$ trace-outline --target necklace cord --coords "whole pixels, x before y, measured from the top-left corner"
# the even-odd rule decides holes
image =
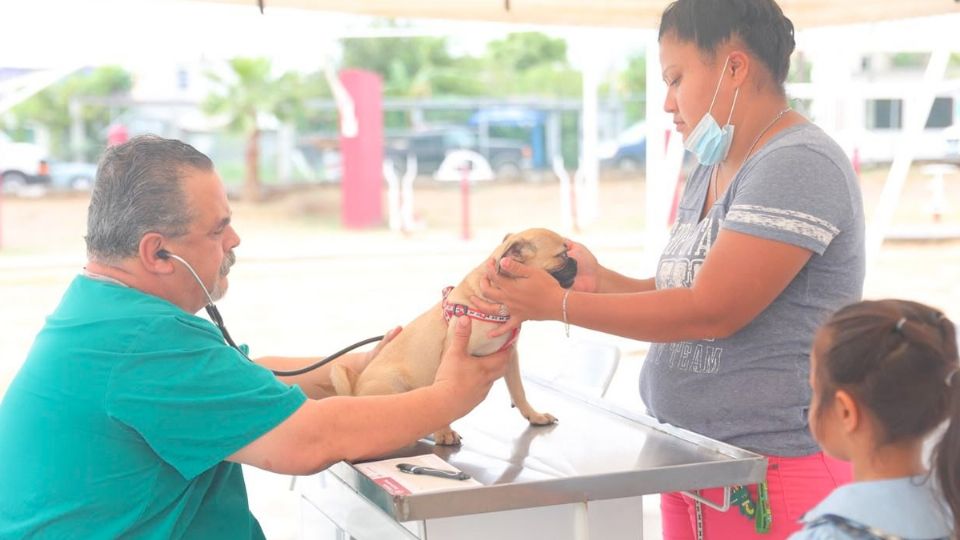
[[[762,130],[758,134],[754,139],[747,151],[743,159],[744,163],[750,156],[762,136],[771,128],[788,112],[793,109],[789,106],[779,112],[769,124]],[[714,167],[713,171],[714,205],[718,199],[719,167],[721,163],[717,163]]]

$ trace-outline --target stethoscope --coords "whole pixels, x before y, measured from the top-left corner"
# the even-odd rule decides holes
[[[156,252],[157,257],[164,260],[173,259],[179,262],[187,268],[204,293],[208,301],[205,308],[210,319],[219,329],[226,343],[241,354],[247,361],[254,362],[233,340],[225,326],[223,319],[208,290],[191,265],[182,258],[164,249]],[[381,335],[360,341],[338,351],[322,359],[315,363],[299,369],[286,371],[271,370],[276,376],[293,376],[303,374],[318,368],[343,355],[357,348],[367,344],[382,340],[385,336]]]

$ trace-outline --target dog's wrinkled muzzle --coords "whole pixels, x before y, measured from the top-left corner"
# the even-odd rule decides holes
[[[565,264],[561,268],[549,272],[559,283],[564,288],[569,288],[573,285],[577,272],[578,267],[576,259],[567,256]]]

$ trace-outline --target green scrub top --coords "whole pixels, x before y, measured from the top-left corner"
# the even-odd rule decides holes
[[[75,279],[37,337],[26,360],[0,404],[0,538],[173,538],[232,539],[263,538],[263,531],[249,509],[241,466],[223,460],[284,421],[307,400],[301,389],[279,382],[270,371],[250,362],[225,344],[216,326],[164,300],[124,286],[80,276]]]

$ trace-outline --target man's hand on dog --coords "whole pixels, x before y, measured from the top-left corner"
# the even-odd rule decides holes
[[[511,319],[488,333],[488,337],[493,338],[511,332],[526,320],[560,319],[563,290],[554,277],[544,270],[526,265],[506,257],[500,260],[500,273],[495,261],[491,259],[486,265],[486,275],[480,281],[480,291],[483,297],[493,302],[484,301],[481,297],[472,296],[471,301],[486,313],[498,313],[501,304],[505,307]]]
[[[513,347],[485,356],[473,356],[467,351],[472,327],[469,316],[457,317],[452,342],[441,358],[441,363],[437,371],[434,384],[450,388],[451,402],[458,402],[464,406],[461,415],[465,414],[482,401],[489,391],[494,381],[503,376],[506,372]]]

